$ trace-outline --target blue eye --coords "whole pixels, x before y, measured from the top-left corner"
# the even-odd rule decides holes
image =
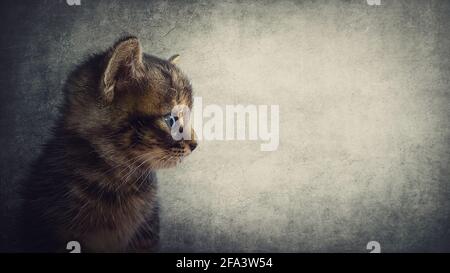
[[[173,127],[175,123],[178,118],[173,116],[174,115],[169,114],[164,116],[164,119],[169,128],[172,128]]]

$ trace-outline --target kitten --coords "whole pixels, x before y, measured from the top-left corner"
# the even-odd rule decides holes
[[[142,53],[139,40],[135,37],[127,37],[120,40],[108,51],[91,57],[70,75],[65,87],[65,101],[61,109],[61,118],[55,127],[53,137],[46,145],[43,153],[34,165],[31,174],[24,187],[25,200],[24,213],[27,251],[64,252],[68,241],[79,241],[83,252],[128,252],[157,250],[159,226],[158,209],[156,194],[157,188],[155,170],[174,166],[197,147],[196,139],[176,141],[170,133],[178,118],[170,113],[175,105],[185,105],[192,109],[192,88],[187,78],[174,64],[175,57],[165,60]]]

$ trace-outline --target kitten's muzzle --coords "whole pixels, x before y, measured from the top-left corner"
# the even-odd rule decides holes
[[[189,147],[191,151],[194,151],[197,146],[197,143],[195,142],[191,142],[193,143],[189,143]]]
[[[197,143],[197,136],[193,128],[191,128],[191,138],[193,139],[189,140],[188,145],[192,153],[193,150],[194,151],[198,144]]]

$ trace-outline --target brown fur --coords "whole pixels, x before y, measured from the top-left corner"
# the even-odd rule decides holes
[[[143,54],[137,37],[127,37],[120,40],[109,51],[91,57],[70,75],[65,88],[66,100],[61,109],[62,116],[54,131],[54,136],[47,144],[41,157],[36,163],[24,189],[26,200],[24,211],[25,244],[30,251],[65,251],[66,242],[73,240],[79,241],[83,251],[99,252],[152,251],[157,249],[159,227],[155,170],[174,166],[184,157],[190,154],[196,146],[195,140],[175,141],[170,134],[170,129],[163,117],[170,112],[175,105],[182,104],[192,107],[192,91],[190,83],[184,75],[172,62]]]

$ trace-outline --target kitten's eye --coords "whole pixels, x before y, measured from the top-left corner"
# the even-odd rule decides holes
[[[170,114],[168,114],[164,116],[164,119],[169,128],[172,128],[173,127],[175,123],[178,118],[179,117],[176,117]]]

